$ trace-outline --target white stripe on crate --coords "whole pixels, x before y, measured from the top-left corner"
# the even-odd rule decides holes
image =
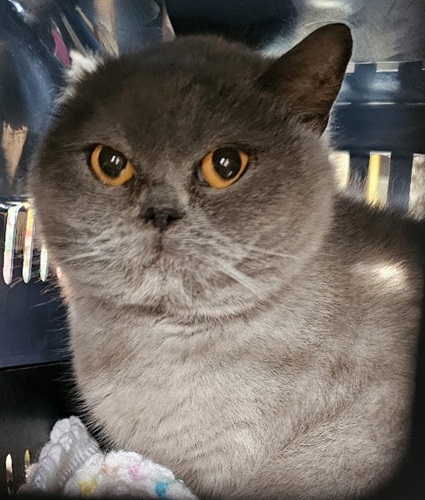
[[[3,277],[6,284],[10,284],[12,280],[13,276],[13,270],[16,232],[17,226],[17,221],[19,212],[23,205],[24,204],[18,203],[17,204],[8,208],[7,213],[6,225],[5,246],[4,254],[3,271]]]
[[[13,467],[12,458],[10,454],[9,453],[6,457],[5,462],[5,467],[7,486],[7,490],[9,495],[11,495],[14,493],[13,488],[14,481],[13,476]]]

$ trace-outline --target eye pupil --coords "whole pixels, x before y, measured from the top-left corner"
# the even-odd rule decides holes
[[[226,188],[232,185],[241,177],[248,165],[249,161],[249,155],[244,151],[236,147],[227,146],[218,148],[211,151],[203,158],[197,169],[198,180],[201,185],[210,187],[216,189],[221,189]]]
[[[102,170],[109,176],[113,178],[119,177],[125,168],[127,164],[127,160],[125,156],[111,148],[104,146],[101,151],[99,155],[99,164]]]
[[[228,180],[236,177],[240,171],[242,166],[242,161],[239,153],[237,149],[231,148],[220,148],[215,150],[212,157],[212,161],[214,168],[221,178]]]

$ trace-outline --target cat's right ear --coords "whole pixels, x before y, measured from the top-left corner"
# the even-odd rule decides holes
[[[352,39],[350,30],[345,24],[331,24],[318,29],[273,63],[261,77],[259,81],[262,87],[278,95],[287,109],[316,131],[321,134],[327,125],[331,108],[340,90],[345,73],[352,51]]]

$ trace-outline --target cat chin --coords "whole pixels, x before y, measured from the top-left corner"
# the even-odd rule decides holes
[[[138,249],[125,259],[109,254],[108,260],[87,260],[82,263],[79,259],[67,263],[65,255],[59,255],[57,261],[62,262],[60,280],[63,296],[68,304],[83,299],[99,299],[110,307],[120,308],[129,306],[146,309],[152,313],[156,313],[186,320],[213,318],[219,319],[245,315],[250,311],[266,304],[275,298],[296,267],[288,265],[278,273],[276,267],[268,268],[265,259],[234,262],[219,255],[212,257],[208,252],[209,248],[183,248],[172,237],[162,238],[159,245],[157,238],[149,238],[146,233],[143,240],[132,245]],[[140,253],[140,246],[145,250]]]
[[[244,315],[259,307],[263,307],[277,295],[280,281],[266,280],[258,284],[256,290],[250,290],[227,277],[194,275],[193,273],[181,273],[161,270],[159,266],[152,266],[144,272],[138,287],[133,284],[117,295],[108,299],[117,307],[136,307],[146,309],[152,314],[166,315],[184,321],[215,319],[219,320]]]

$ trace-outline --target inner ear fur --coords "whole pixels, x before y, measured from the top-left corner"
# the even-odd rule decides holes
[[[260,78],[259,82],[262,87],[278,95],[284,105],[302,121],[309,124],[320,134],[324,131],[327,125],[331,108],[340,90],[347,66],[352,54],[352,39],[350,30],[345,24],[331,24],[318,29],[273,63]]]

